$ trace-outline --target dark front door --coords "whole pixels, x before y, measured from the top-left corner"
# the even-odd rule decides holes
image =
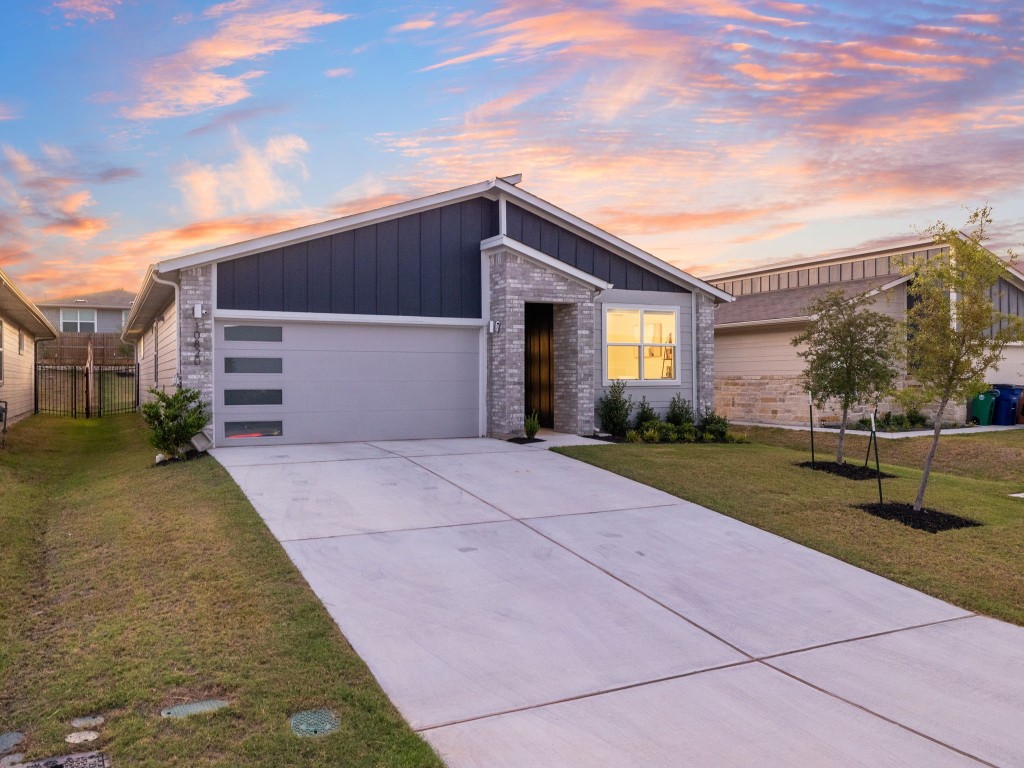
[[[553,412],[554,408],[553,333],[553,305],[526,303],[525,308],[525,402],[526,416],[537,411],[541,427],[554,428]]]

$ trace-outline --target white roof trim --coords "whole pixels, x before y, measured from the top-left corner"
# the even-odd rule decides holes
[[[614,285],[552,257],[505,235],[497,235],[481,242],[481,253],[485,253],[502,248],[514,251],[550,270],[558,272],[576,281],[601,290],[610,290]]]
[[[728,302],[734,301],[736,297],[693,276],[568,212],[536,196],[510,184],[501,179],[495,179],[494,187],[537,212],[563,225],[567,223],[589,237],[611,246],[630,261],[639,262],[644,266],[674,282],[710,295],[721,301]]]
[[[809,321],[812,316],[791,316],[793,317],[762,319],[764,320],[743,321],[728,323],[715,324],[714,329],[726,329],[752,327],[781,324],[791,324]]]
[[[782,260],[770,263],[751,266],[745,268],[707,275],[704,279],[716,281],[743,278],[761,274],[825,264],[839,261],[856,260],[873,256],[877,258],[888,253],[897,254],[926,247],[942,247],[935,244],[933,239],[929,238],[894,242],[894,244],[876,248],[860,249],[852,249],[826,254]]]
[[[237,258],[380,222],[483,195],[493,199],[502,193],[541,215],[610,247],[629,260],[642,265],[674,283],[706,293],[721,301],[734,301],[731,295],[687,273],[512,184],[500,177],[486,181],[373,210],[298,228],[208,250],[163,260],[154,267],[156,272],[165,273],[193,266]]]
[[[232,259],[290,245],[407,215],[413,213],[477,197],[490,191],[496,182],[492,179],[487,181],[376,209],[268,235],[237,243],[161,261],[156,266],[157,272],[164,273],[183,268]]]

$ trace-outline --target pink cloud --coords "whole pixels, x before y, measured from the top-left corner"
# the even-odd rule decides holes
[[[13,108],[0,102],[0,121],[12,120],[17,119],[18,116],[15,112]]]
[[[997,25],[1001,23],[1000,15],[995,14],[960,14],[953,17],[957,21],[983,25]]]
[[[354,72],[353,68],[343,67],[329,69],[324,72],[326,77],[333,78],[347,77],[352,75]]]
[[[115,15],[114,8],[120,4],[122,0],[57,0],[52,6],[62,12],[65,17],[70,20],[83,19],[90,21],[114,19]]]
[[[388,32],[397,33],[412,31],[420,31],[432,28],[436,23],[431,16],[427,16],[408,20],[390,28]]]
[[[251,95],[249,83],[265,74],[264,70],[252,69],[238,73],[228,73],[223,71],[233,65],[265,57],[309,40],[311,29],[345,20],[346,15],[322,12],[317,4],[304,7],[298,5],[280,6],[268,11],[248,12],[249,3],[232,2],[216,6],[218,16],[223,17],[213,35],[195,40],[177,53],[153,61],[142,73],[139,94],[134,104],[121,110],[130,119],[156,119],[194,114],[212,108],[235,104]]]

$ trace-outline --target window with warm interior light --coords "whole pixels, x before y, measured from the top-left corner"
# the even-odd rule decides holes
[[[670,308],[606,307],[605,312],[605,375],[607,380],[675,382],[678,377],[676,364],[678,339],[678,311]]]

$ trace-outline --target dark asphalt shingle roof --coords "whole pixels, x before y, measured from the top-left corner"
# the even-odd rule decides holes
[[[737,297],[736,301],[729,303],[722,303],[717,306],[715,325],[782,319],[807,316],[807,306],[833,289],[842,289],[847,296],[852,296],[878,288],[900,278],[893,275],[817,285],[791,289],[771,291]]]
[[[130,309],[136,293],[122,289],[114,289],[91,293],[74,295],[62,298],[37,302],[37,306],[44,307],[62,307],[87,306],[99,308]],[[75,301],[83,298],[86,302]]]

